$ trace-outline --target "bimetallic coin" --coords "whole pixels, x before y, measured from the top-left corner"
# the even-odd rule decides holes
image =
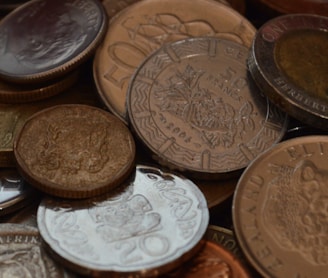
[[[253,43],[252,50],[248,63],[250,71],[254,79],[263,92],[267,94],[272,101],[289,114],[295,118],[309,125],[324,129],[328,128],[327,124],[328,114],[328,87],[327,83],[328,69],[328,17],[300,14],[294,14],[277,17],[264,24],[258,31]]]
[[[6,80],[23,83],[44,81],[61,76],[75,68],[92,55],[104,36],[107,24],[106,14],[100,2],[93,0],[63,0],[57,1],[45,0],[32,0],[16,9],[5,17],[0,23],[0,77]]]
[[[286,129],[287,117],[256,90],[248,76],[246,62],[249,52],[248,47],[229,41],[211,37],[203,37],[184,40],[167,44],[147,58],[136,71],[130,83],[127,99],[127,104],[131,126],[138,137],[149,148],[160,164],[204,179],[225,178],[238,174],[258,155],[281,139]]]
[[[134,169],[135,149],[134,140],[129,130],[118,118],[103,110],[95,107],[75,104],[77,105],[59,105],[48,108],[34,114],[27,120],[14,140],[14,153],[18,168],[22,175],[30,184],[47,193],[62,197],[75,198],[83,198],[97,195],[119,185],[130,173]]]
[[[54,262],[45,251],[42,246],[40,236],[37,228],[32,226],[19,224],[0,224],[0,273],[1,277],[44,277],[63,278],[76,277],[76,276],[68,272],[59,265]]]
[[[233,220],[236,236],[244,253],[255,268],[265,277],[312,277],[323,278],[327,277],[328,269],[328,215],[327,211],[328,197],[327,185],[328,169],[328,136],[305,136],[284,141],[264,153],[251,163],[241,176],[237,186],[233,201]]]
[[[147,0],[137,2],[119,13],[110,23],[104,40],[98,49],[94,61],[94,76],[99,94],[106,107],[127,123],[126,97],[129,80],[138,66],[150,53],[159,48],[165,43],[191,37],[206,36],[214,36],[232,40],[250,47],[256,31],[251,23],[232,8],[224,4],[211,0]]]
[[[173,173],[165,172],[153,167],[138,165],[135,174],[119,188],[105,196],[83,200],[68,201],[51,198],[47,198],[42,201],[37,212],[37,221],[41,236],[49,247],[66,266],[86,275],[113,275],[109,277],[141,277],[161,274],[175,268],[193,256],[199,249],[199,245],[208,225],[209,215],[206,200],[195,184],[183,177]]]

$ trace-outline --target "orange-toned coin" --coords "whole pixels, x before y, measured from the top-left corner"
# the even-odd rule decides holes
[[[27,120],[14,141],[14,154],[19,169],[22,175],[30,184],[47,193],[61,197],[76,198],[90,197],[104,192],[120,184],[130,173],[134,169],[135,147],[133,138],[127,127],[116,117],[105,111],[95,107],[84,105],[57,105],[43,110],[33,115]]]
[[[150,53],[159,48],[165,43],[185,38],[200,36],[213,36],[228,39],[250,47],[256,30],[252,24],[235,10],[227,5],[211,0],[146,0],[138,2],[123,10],[112,19],[108,28],[104,41],[98,49],[94,62],[94,75],[99,94],[106,107],[127,123],[126,95],[129,81],[136,68]],[[110,5],[106,9],[111,9]]]

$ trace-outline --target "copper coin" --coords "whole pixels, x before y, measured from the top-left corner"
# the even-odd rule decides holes
[[[137,70],[131,80],[127,100],[127,104],[131,125],[136,134],[145,145],[149,148],[160,164],[173,168],[204,179],[210,179],[228,177],[238,174],[258,155],[281,139],[285,131],[287,122],[286,115],[268,102],[267,98],[260,94],[247,75],[246,61],[249,54],[248,48],[234,42],[211,37],[203,37],[184,40],[167,44],[147,58]]]
[[[77,105],[58,105],[43,110],[31,116],[26,122],[14,140],[14,154],[19,169],[22,175],[30,184],[47,193],[62,197],[75,198],[90,197],[104,192],[120,184],[130,173],[134,169],[135,147],[133,138],[128,128],[119,119],[107,112],[96,107],[75,104]]]
[[[231,7],[212,0],[148,0],[138,2],[125,9],[116,16],[109,25],[105,39],[97,51],[94,63],[94,75],[99,94],[106,107],[127,123],[126,95],[129,81],[135,70],[143,60],[153,51],[159,48],[165,43],[185,38],[200,36],[214,36],[232,40],[250,47],[256,31],[252,24]]]
[[[298,14],[277,17],[267,22],[259,29],[254,41],[251,54],[249,60],[249,65],[250,71],[254,79],[263,92],[267,94],[272,101],[295,118],[309,125],[324,129],[327,129],[328,110],[327,80],[328,72],[328,18],[322,16]]]
[[[0,39],[1,43],[0,52],[0,77],[7,80],[24,83],[31,82],[37,82],[46,80],[61,76],[75,68],[92,55],[104,36],[107,24],[106,14],[100,2],[93,0],[66,0],[52,1],[32,0],[16,9],[5,17],[0,23]]]
[[[328,219],[327,212],[328,196],[327,187],[328,165],[328,136],[305,136],[284,141],[272,148],[260,156],[245,170],[238,183],[233,201],[233,221],[236,235],[244,253],[255,268],[265,277],[315,277],[322,278],[327,277],[328,269]]]
[[[220,277],[243,278],[248,278],[252,277],[242,263],[232,253],[221,246],[210,241],[204,241],[205,246],[203,248],[194,258],[186,263],[182,267],[167,275],[162,276],[165,277],[181,277],[185,278],[198,277]]]
[[[141,0],[104,0],[102,3],[105,9],[108,16],[109,20],[113,20],[111,19],[122,10],[135,3]]]
[[[29,225],[13,224],[0,224],[0,271],[1,277],[45,277],[62,278],[75,277],[53,261],[46,253],[41,244],[41,239],[37,228]]]
[[[161,274],[178,266],[193,256],[199,249],[199,243],[205,232],[209,221],[209,214],[205,198],[196,185],[184,177],[149,166],[138,165],[134,175],[115,191],[101,197],[88,199],[84,201],[78,200],[72,201],[47,198],[42,201],[37,212],[37,222],[42,238],[64,265],[86,275],[112,275],[109,277],[141,277]]]

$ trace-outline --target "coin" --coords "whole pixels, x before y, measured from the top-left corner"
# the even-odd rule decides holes
[[[85,61],[92,55],[104,36],[107,24],[106,14],[100,2],[93,0],[68,0],[52,1],[32,0],[16,9],[5,17],[0,23],[0,77],[6,80],[23,83],[44,81],[61,76],[74,69]]]
[[[207,179],[225,178],[238,175],[256,156],[279,141],[285,132],[287,121],[287,117],[258,92],[247,75],[246,61],[250,50],[244,46],[233,42],[212,37],[203,37],[184,40],[167,44],[148,57],[136,71],[130,83],[127,99],[127,105],[131,127],[140,140],[149,148],[160,164],[181,171],[198,178]]]
[[[86,275],[113,275],[110,277],[134,277],[133,275],[140,277],[163,274],[187,260],[199,250],[199,243],[207,228],[209,216],[206,200],[195,184],[180,175],[168,172],[163,172],[157,168],[141,165],[137,165],[135,174],[118,189],[105,196],[84,200],[71,201],[46,197],[41,203],[37,213],[37,222],[42,237],[51,250],[59,257],[64,265]]]
[[[109,21],[117,14],[122,10],[135,3],[141,0],[104,0],[102,3],[106,11],[108,18],[109,16]]]
[[[185,277],[183,278],[192,277],[237,277],[239,278],[252,277],[242,263],[229,251],[225,249],[221,246],[210,241],[204,241],[205,246],[203,248],[193,259],[187,262],[181,267],[168,275],[164,275],[164,277]]]
[[[276,17],[264,24],[258,31],[253,43],[251,54],[249,60],[249,68],[252,75],[257,84],[261,89],[274,103],[293,117],[311,126],[323,129],[327,129],[328,110],[328,98],[327,94],[328,90],[327,82],[328,70],[328,18],[322,16],[299,14]]]
[[[322,278],[327,276],[328,266],[328,250],[326,242],[328,241],[327,211],[328,197],[327,187],[328,165],[327,157],[328,145],[328,136],[305,136],[284,141],[264,153],[251,163],[241,176],[236,189],[233,201],[233,220],[235,232],[240,246],[250,262],[264,277],[315,277]]]
[[[118,14],[110,23],[104,40],[98,49],[94,61],[94,76],[100,97],[108,109],[127,123],[126,95],[129,81],[135,70],[143,60],[153,51],[159,48],[165,43],[189,37],[204,36],[213,36],[229,39],[246,45],[250,47],[255,34],[256,30],[250,22],[229,6],[210,0],[148,0],[135,3]]]
[[[66,198],[83,198],[97,195],[117,186],[126,178],[134,168],[135,148],[133,137],[129,130],[118,118],[103,110],[92,106],[72,104],[49,107],[32,115],[24,124],[14,141],[14,153],[18,168],[24,179],[37,188],[47,193]]]
[[[66,278],[71,277],[75,277],[75,275],[69,273],[51,259],[47,254],[42,247],[41,240],[38,229],[32,226],[17,224],[0,224],[0,269],[1,277],[52,277],[57,278],[64,277]]]

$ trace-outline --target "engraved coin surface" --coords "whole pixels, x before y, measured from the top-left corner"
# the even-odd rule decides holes
[[[268,96],[272,101],[289,114],[295,118],[309,125],[324,129],[327,129],[328,109],[328,85],[327,81],[328,71],[328,18],[322,16],[299,14],[276,17],[264,24],[259,30],[254,40],[250,57],[248,63],[251,74],[258,85]]]
[[[58,105],[43,110],[31,116],[26,122],[14,140],[14,154],[20,171],[23,177],[32,185],[47,193],[62,197],[77,198],[90,197],[101,193],[116,186],[128,176],[134,167],[135,149],[134,139],[126,126],[118,118],[103,110],[92,106],[75,104],[77,105]]]
[[[4,79],[23,83],[40,81],[56,77],[61,76],[79,65],[92,55],[104,36],[107,24],[106,14],[100,2],[93,0],[68,0],[50,1],[35,0],[28,2],[7,15],[0,23],[0,76]]]
[[[148,57],[138,69],[131,81],[127,98],[127,104],[131,125],[138,137],[150,149],[161,164],[204,178],[222,178],[239,172],[245,167],[259,154],[280,140],[286,129],[287,117],[256,90],[247,74],[247,58],[249,54],[248,48],[231,41],[208,37],[188,39],[168,44]]]
[[[1,277],[42,277],[63,278],[74,277],[76,276],[67,272],[52,260],[42,247],[41,242],[41,238],[37,228],[32,226],[19,224],[0,224],[0,271]]]
[[[106,107],[127,123],[126,95],[129,81],[135,70],[146,57],[165,43],[191,37],[204,36],[214,36],[232,40],[250,47],[255,34],[256,30],[250,22],[236,11],[227,5],[211,0],[148,0],[135,3],[118,14],[110,23],[104,40],[98,49],[94,61],[94,75],[99,94]],[[112,8],[108,5],[106,9]]]
[[[37,212],[37,220],[41,235],[52,251],[58,255],[66,266],[74,268],[82,274],[116,274],[120,277],[136,274],[138,277],[143,276],[157,275],[166,272],[179,265],[197,252],[199,243],[207,228],[209,216],[205,198],[196,185],[184,177],[157,169],[153,167],[138,165],[135,174],[119,188],[106,196],[84,200],[67,201],[53,198],[47,198],[42,201]]]
[[[328,146],[328,136],[304,136],[282,142],[261,155],[244,171],[238,183],[233,201],[233,221],[236,235],[242,250],[254,267],[265,277],[314,277],[323,278],[327,276],[328,268],[328,250],[327,246],[328,238],[328,194],[327,190],[328,164],[327,156]]]

